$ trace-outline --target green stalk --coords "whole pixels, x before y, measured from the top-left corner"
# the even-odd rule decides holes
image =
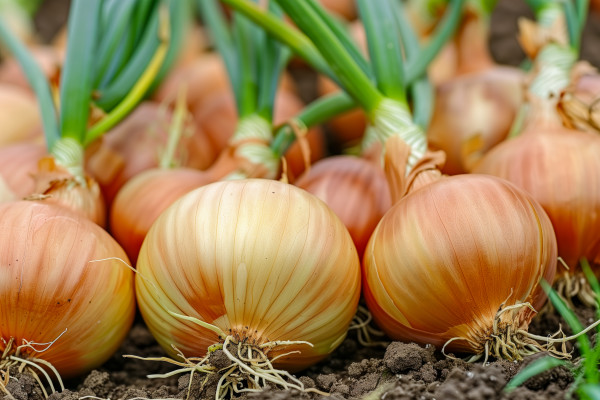
[[[255,113],[257,109],[258,85],[257,79],[258,73],[258,44],[260,32],[256,26],[252,25],[250,21],[236,12],[233,16],[233,34],[237,57],[238,71],[239,75],[237,84],[239,85],[236,98],[238,115],[240,120]]]
[[[370,58],[379,91],[387,97],[407,105],[404,77],[404,65],[397,22],[392,4],[389,0],[357,0],[359,11],[366,31]]]
[[[101,81],[106,75],[110,65],[111,61],[115,59],[116,53],[130,24],[131,15],[135,9],[136,3],[120,1],[113,5],[107,16],[108,20],[102,25],[112,27],[103,33],[103,39],[99,46],[97,59],[99,63],[95,81],[94,87],[98,87]]]
[[[112,110],[127,94],[131,89],[152,58],[160,42],[155,34],[146,34],[130,59],[125,59],[126,63],[122,71],[115,75],[110,82],[106,82],[106,86],[98,88],[98,97],[95,104],[106,111]],[[146,29],[150,32],[156,32],[159,25],[159,16],[158,8],[156,8]]]
[[[280,82],[282,73],[290,60],[291,54],[290,49],[280,43],[274,38],[270,36],[263,30],[261,30],[263,43],[260,48],[264,48],[262,55],[257,59],[258,73],[257,77],[259,86],[258,90],[257,109],[257,113],[263,118],[272,122],[274,105],[276,93]],[[282,15],[281,9],[273,2],[269,2],[269,9],[275,15]]]
[[[332,31],[327,26],[314,10],[306,2],[294,0],[277,0],[287,14],[291,17],[301,30],[307,34],[329,64],[338,78],[343,88],[358,102],[362,105],[368,115],[372,116],[373,112],[377,109],[384,98],[360,67],[356,64]]]
[[[89,101],[91,97],[94,72],[96,64],[96,51],[99,29],[98,16],[100,12],[102,2],[98,0],[74,0],[71,8],[68,25],[68,39],[66,58],[63,69],[60,91],[61,108],[60,117],[61,136],[71,138],[81,143],[83,142],[90,112]]]
[[[374,79],[370,64],[367,61],[354,40],[350,36],[347,30],[347,27],[332,15],[325,10],[316,0],[304,0],[323,21],[336,37],[354,61],[370,79]]]
[[[110,58],[106,72],[100,78],[95,88],[103,91],[123,71],[135,53],[139,51],[142,41],[138,32],[143,29],[156,14],[155,12],[156,6],[149,7],[155,3],[155,0],[141,2],[134,2],[135,8],[127,25],[126,30],[120,40],[115,51],[114,56]],[[112,28],[109,20],[106,25],[103,25],[105,31]]]
[[[270,13],[265,12],[253,2],[246,0],[220,0],[247,17],[267,31],[271,35],[286,45],[296,54],[306,61],[319,72],[327,76],[331,79],[337,82],[337,78],[323,57],[315,47],[313,43],[302,33],[287,24]]]
[[[41,69],[27,49],[16,36],[14,36],[6,26],[4,22],[0,16],[0,39],[7,47],[11,53],[15,56],[22,68],[26,76],[29,83],[36,94],[37,100],[39,104],[44,132],[46,140],[47,149],[51,149],[60,137],[57,113],[49,83]]]
[[[158,35],[160,43],[151,61],[147,65],[145,70],[133,87],[116,107],[88,130],[85,136],[84,146],[88,145],[114,126],[119,122],[132,110],[145,95],[155,79],[160,70],[167,55],[170,41],[169,31],[169,18],[165,8],[163,11],[159,28]]]
[[[435,90],[428,77],[425,73],[422,78],[418,79],[410,85],[409,90],[412,102],[413,117],[413,121],[424,130],[427,130],[432,116],[435,99]],[[421,50],[417,36],[406,16],[403,3],[397,2],[395,9],[395,14],[396,22],[400,32],[400,36],[405,55],[407,60],[414,60],[419,54]]]
[[[233,39],[225,18],[221,10],[217,0],[198,0],[197,2],[203,22],[212,34],[211,38],[217,50],[222,57],[230,79],[236,98],[239,96],[239,85],[238,78],[240,74],[239,69],[242,66],[238,63]]]
[[[356,108],[356,103],[349,95],[344,92],[338,92],[321,97],[307,105],[296,117],[294,117],[292,122],[298,125],[301,130],[307,130],[314,126],[318,125],[329,120],[338,115]],[[296,136],[294,131],[289,124],[285,124],[277,129],[275,137],[270,146],[278,156],[282,156],[296,140]]]
[[[453,35],[457,28],[461,19],[463,6],[465,0],[455,0],[451,1],[441,22],[436,28],[432,39],[428,44],[413,61],[408,62],[406,69],[405,81],[409,84],[426,74],[427,68],[449,38]]]

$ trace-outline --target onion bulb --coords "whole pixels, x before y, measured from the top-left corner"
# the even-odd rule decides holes
[[[142,246],[137,263],[136,291],[141,313],[152,334],[169,355],[175,356],[174,347],[188,357],[203,356],[211,345],[227,340],[251,346],[274,344],[280,341],[305,341],[312,345],[297,343],[272,348],[267,354],[276,367],[292,371],[300,370],[326,357],[341,343],[356,310],[360,291],[360,267],[355,247],[344,225],[322,201],[305,191],[285,183],[259,179],[215,182],[186,194],[164,212],[152,226]],[[204,327],[173,315],[174,312],[203,322]]]
[[[41,142],[41,135],[37,134],[36,129],[41,123],[41,120],[37,103],[34,97],[24,89],[19,87],[7,84],[0,84],[0,125],[2,128],[0,136],[0,147],[10,144],[30,140],[37,140]]]
[[[383,169],[374,162],[363,158],[348,156],[335,156],[326,158],[317,162],[294,182],[295,185],[306,190],[321,199],[330,207],[346,226],[356,246],[360,258],[373,231],[381,218],[391,206],[391,196]]]
[[[598,134],[565,128],[557,117],[549,119],[544,115],[539,119],[534,113],[536,105],[533,103],[531,118],[520,135],[504,142],[494,148],[484,157],[476,168],[474,172],[490,174],[504,178],[530,193],[543,207],[552,222],[558,241],[558,254],[570,268],[569,274],[575,273],[580,258],[585,257],[596,263],[600,263],[600,158],[600,138]]]
[[[364,258],[364,296],[376,322],[392,339],[444,346],[449,350],[519,359],[521,352],[508,349],[510,357],[499,353],[498,348],[506,349],[511,330],[526,329],[535,312],[526,303],[537,309],[544,303],[545,295],[539,283],[542,278],[552,282],[556,267],[556,241],[550,221],[539,204],[523,191],[503,180],[490,176],[470,174],[445,177],[411,192],[394,205],[382,219],[368,243]],[[498,310],[505,307],[511,311],[500,314]],[[510,309],[515,303],[520,307]]]
[[[136,262],[139,250],[146,235],[152,224],[160,214],[165,209],[183,195],[188,192],[203,185],[218,180],[205,172],[187,168],[177,168],[167,169],[155,168],[143,172],[137,175],[125,184],[118,193],[112,205],[110,215],[110,229],[113,236],[123,247],[132,263]]]
[[[111,205],[119,189],[129,180],[141,172],[158,166],[161,153],[167,146],[168,136],[167,132],[173,120],[173,113],[165,107],[153,102],[142,102],[123,122],[104,135],[99,143],[94,144],[87,152],[86,163],[86,168],[99,184],[104,195],[107,205]],[[211,165],[216,157],[211,143],[206,135],[192,124],[186,124],[175,157],[178,164],[193,168],[204,169]]]
[[[45,368],[44,362],[50,363],[63,378],[76,376],[99,366],[114,353],[126,335],[133,321],[135,311],[134,284],[133,272],[122,264],[128,262],[125,253],[109,234],[92,222],[60,207],[28,201],[0,203],[0,343],[0,355],[7,353],[0,361],[0,369],[13,374],[20,365],[41,375],[40,371],[18,360],[32,361]],[[11,364],[10,372],[5,369]]]

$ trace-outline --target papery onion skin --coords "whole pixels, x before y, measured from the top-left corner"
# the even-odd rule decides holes
[[[542,206],[552,221],[558,242],[558,254],[574,272],[581,256],[595,262],[600,262],[600,157],[600,138],[597,134],[564,128],[560,126],[531,126],[519,136],[504,142],[492,149],[475,169],[476,172],[494,175],[506,179],[530,193]]]
[[[274,366],[296,372],[324,358],[341,343],[356,310],[360,291],[360,268],[356,250],[349,234],[341,222],[323,202],[303,190],[277,181],[250,179],[214,183],[188,193],[166,210],[155,222],[144,241],[137,263],[136,291],[142,315],[154,337],[169,354],[174,355],[172,344],[188,356],[203,356],[209,346],[219,342],[218,334],[172,316],[166,310],[197,318],[217,326],[227,333],[258,344],[276,340],[307,341],[315,346],[293,345],[270,351],[269,357],[295,350],[301,351],[276,360]]]
[[[324,201],[336,214],[346,226],[355,243],[360,259],[372,233],[379,221],[391,206],[391,196],[385,174],[382,168],[374,162],[363,158],[348,156],[332,156],[319,161],[295,181],[295,185],[306,190]]]
[[[377,324],[393,339],[442,346],[450,339],[459,337],[467,339],[450,342],[445,350],[475,353],[483,352],[484,343],[489,336],[495,316],[503,303],[507,306],[520,302],[530,302],[537,311],[546,299],[538,281],[543,278],[551,282],[555,276],[557,247],[551,223],[541,207],[527,194],[510,183],[495,177],[471,174],[446,177],[412,192],[395,204],[381,220],[367,246],[363,262],[363,294]],[[526,328],[535,313],[525,306],[518,311],[518,328]],[[510,312],[501,316],[502,323],[510,323]]]
[[[23,340],[39,343],[48,343],[56,340],[47,351],[32,354],[28,349],[21,352],[21,357],[33,356],[49,362],[57,369],[63,378],[75,376],[99,366],[115,352],[131,326],[135,312],[134,283],[133,272],[123,263],[128,263],[125,253],[109,234],[91,221],[57,206],[25,201],[0,203],[0,313],[0,355],[11,337],[15,337],[15,345],[21,345]],[[116,258],[104,261],[90,262],[108,258]]]

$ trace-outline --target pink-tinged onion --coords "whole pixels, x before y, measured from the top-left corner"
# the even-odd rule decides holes
[[[521,303],[530,303],[536,310],[544,303],[545,295],[539,284],[541,279],[552,281],[555,273],[557,248],[551,222],[539,204],[523,191],[506,181],[490,176],[473,174],[444,177],[409,193],[394,205],[382,219],[368,243],[363,262],[364,296],[377,324],[393,339],[442,346],[447,343],[448,350],[520,359],[518,348],[507,348],[506,343],[499,348],[508,352],[500,355],[494,341],[499,344],[518,329],[526,329],[535,312],[524,304],[514,309],[506,308]]]
[[[158,167],[162,151],[166,148],[168,136],[167,132],[172,121],[172,112],[164,107],[152,102],[143,102],[125,120],[103,136],[100,142],[89,149],[86,159],[86,168],[100,185],[107,204],[110,206],[120,188],[131,178],[145,170]],[[211,165],[216,156],[206,135],[191,124],[187,124],[175,157],[179,164],[194,168],[204,169]]]
[[[12,337],[13,345],[7,356],[14,356],[16,347],[29,342],[33,347],[22,347],[18,357],[28,360],[35,358],[51,363],[63,378],[79,375],[101,365],[115,352],[131,326],[135,311],[134,284],[133,272],[124,265],[127,261],[125,253],[109,234],[89,220],[56,206],[23,201],[0,204],[0,318],[0,356]]]
[[[558,241],[558,254],[570,268],[568,273],[572,275],[576,272],[579,259],[585,257],[596,263],[600,262],[600,160],[598,156],[600,149],[600,137],[593,133],[564,128],[559,122],[547,124],[539,122],[527,124],[525,129],[519,136],[501,143],[489,152],[475,169],[475,172],[494,175],[506,179],[530,193],[542,206],[551,219]]]
[[[43,140],[37,128],[41,125],[41,120],[37,102],[33,96],[26,90],[17,86],[6,84],[0,84],[0,147],[10,144],[25,141],[37,140],[41,142]]]
[[[427,133],[429,145],[432,149],[445,151],[447,159],[442,171],[451,175],[469,172],[484,154],[507,137],[522,101],[524,85],[524,75],[519,69],[497,66],[482,71],[454,77],[437,88],[433,115]]]
[[[135,263],[142,243],[149,229],[161,212],[183,195],[194,189],[217,180],[219,178],[211,178],[209,173],[197,170],[185,168],[162,169],[154,168],[143,172],[137,175],[125,184],[117,194],[111,208],[110,215],[110,229],[113,236],[122,246],[128,255],[130,260]]]
[[[363,158],[348,156],[335,156],[326,158],[317,162],[294,182],[295,185],[306,190],[321,199],[330,207],[346,226],[355,244],[360,259],[373,231],[384,214],[391,206],[391,197],[388,185],[383,169],[374,162]]]
[[[172,345],[188,357],[205,355],[209,346],[224,341],[214,331],[174,316],[171,312],[193,317],[212,325],[237,341],[253,345],[279,341],[307,341],[313,345],[297,344],[273,348],[267,355],[272,359],[282,354],[297,351],[275,360],[274,367],[294,371],[302,369],[326,357],[341,343],[356,310],[360,291],[360,267],[354,244],[344,225],[324,203],[304,190],[277,181],[251,179],[213,183],[188,193],[161,214],[146,237],[138,258],[136,284],[136,292],[141,312],[150,330],[161,346],[171,355],[175,355]]]

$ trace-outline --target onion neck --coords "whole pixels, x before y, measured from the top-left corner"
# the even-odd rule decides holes
[[[373,145],[375,141],[379,141],[385,146],[389,138],[393,136],[399,136],[410,148],[410,153],[406,162],[406,174],[408,175],[412,169],[425,154],[427,147],[427,142],[425,134],[421,127],[414,123],[409,109],[407,105],[395,100],[388,98],[384,98],[379,104],[373,113],[371,125],[367,129],[363,143],[363,149],[367,149]]]
[[[59,165],[66,169],[73,177],[77,183],[83,186],[87,186],[84,168],[84,148],[82,144],[73,138],[63,137],[55,142],[54,146],[52,147],[51,152],[57,165]]]
[[[269,146],[272,139],[272,124],[256,113],[240,119],[237,128],[229,144],[235,148],[235,155],[240,161],[240,169],[228,175],[225,179],[242,179],[252,177],[268,178],[272,179],[276,177],[279,170],[279,159],[276,154]]]
[[[570,46],[565,17],[562,6],[550,3],[537,13],[537,29],[522,32],[527,37],[521,37],[524,44],[529,43],[530,49],[525,48],[529,53],[534,52],[535,77],[529,87],[529,92],[537,97],[557,102],[560,94],[569,84],[571,79],[571,71],[578,57],[578,51]]]

